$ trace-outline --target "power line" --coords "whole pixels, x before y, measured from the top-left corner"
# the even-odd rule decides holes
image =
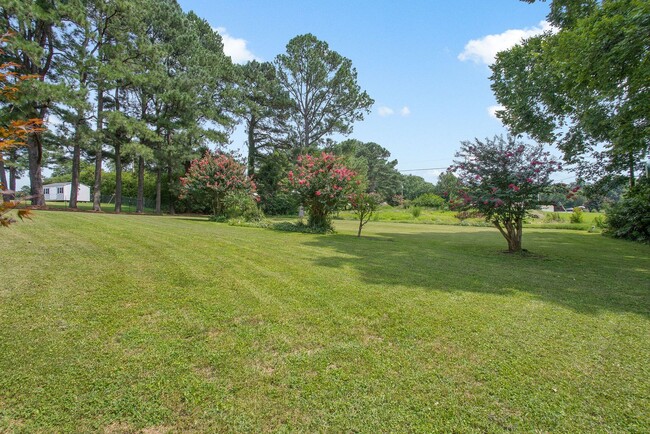
[[[439,170],[445,170],[448,168],[446,167],[438,167],[436,168],[428,168],[416,169],[398,170],[401,172],[409,172],[420,171]]]

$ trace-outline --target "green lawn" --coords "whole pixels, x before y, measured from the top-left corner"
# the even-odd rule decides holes
[[[371,222],[357,240],[353,221],[336,221],[339,234],[323,236],[230,226],[189,218],[35,211],[35,219],[0,231],[4,274],[0,291],[0,432],[223,432],[303,431],[308,432],[649,432],[650,424],[650,247],[611,239],[583,231],[530,229],[524,233],[524,247],[533,252],[527,257],[504,254],[505,242],[495,229],[487,228]]]
[[[420,208],[420,215],[416,217],[412,214],[413,208],[406,209],[399,207],[381,206],[372,217],[372,221],[449,225],[485,226],[490,228],[491,224],[485,222],[485,218],[470,218],[466,219],[462,222],[456,217],[457,211],[436,210],[425,208]],[[565,212],[555,214],[560,217],[560,221],[553,221],[545,219],[551,213],[539,211],[535,211],[536,218],[528,218],[525,222],[525,226],[530,228],[553,229],[590,230],[595,223],[594,220],[597,217],[604,218],[604,214],[596,212],[583,212],[583,223],[570,223],[571,213]],[[338,219],[349,220],[357,219],[352,211],[343,211],[338,214]],[[594,228],[598,231],[601,229]]]
[[[135,200],[128,200],[123,203],[122,207],[122,211],[126,213],[135,213],[137,208]],[[46,204],[48,208],[57,209],[61,208],[68,209],[68,201],[48,201]],[[78,202],[77,206],[78,210],[89,211],[93,209],[93,202]],[[101,203],[100,206],[103,212],[113,212],[115,207],[115,203]],[[145,207],[144,210],[145,213],[154,213],[154,208]]]

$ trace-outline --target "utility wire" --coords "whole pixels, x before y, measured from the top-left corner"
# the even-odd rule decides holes
[[[416,169],[398,170],[401,172],[410,172],[419,171],[438,170],[445,170],[448,168],[446,167],[437,167],[435,168],[428,168]]]

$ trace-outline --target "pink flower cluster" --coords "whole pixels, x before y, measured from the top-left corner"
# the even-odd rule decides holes
[[[256,190],[256,186],[251,177],[246,175],[246,169],[244,164],[236,160],[233,156],[223,153],[218,152],[214,154],[207,151],[202,158],[193,160],[187,172],[185,177],[180,178],[181,188],[181,198],[203,191],[211,195],[221,196],[233,191],[246,191],[252,193]]]
[[[288,187],[300,195],[304,203],[313,209],[317,208],[325,213],[333,210],[347,202],[347,196],[356,184],[356,173],[345,166],[340,158],[332,154],[323,152],[319,156],[305,155],[298,156],[297,163],[287,176]]]

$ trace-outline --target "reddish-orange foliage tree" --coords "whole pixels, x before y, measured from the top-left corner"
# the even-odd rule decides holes
[[[29,134],[43,131],[42,119],[22,119],[18,118],[9,120],[0,118],[0,162],[4,161],[2,153],[13,147],[24,145]],[[29,80],[38,78],[38,76],[21,74],[15,70],[19,65],[9,62],[0,64],[0,106],[8,112],[12,111],[12,103],[18,99],[23,85]],[[19,202],[14,200],[8,200],[9,195],[3,194],[3,199],[0,203],[0,226],[5,227],[16,221],[6,214],[16,207]],[[20,209],[16,212],[20,219],[29,218],[30,209]],[[5,33],[0,36],[0,55],[4,53],[2,47],[11,34]],[[3,181],[4,173],[0,179],[0,192],[6,193],[6,186]]]

